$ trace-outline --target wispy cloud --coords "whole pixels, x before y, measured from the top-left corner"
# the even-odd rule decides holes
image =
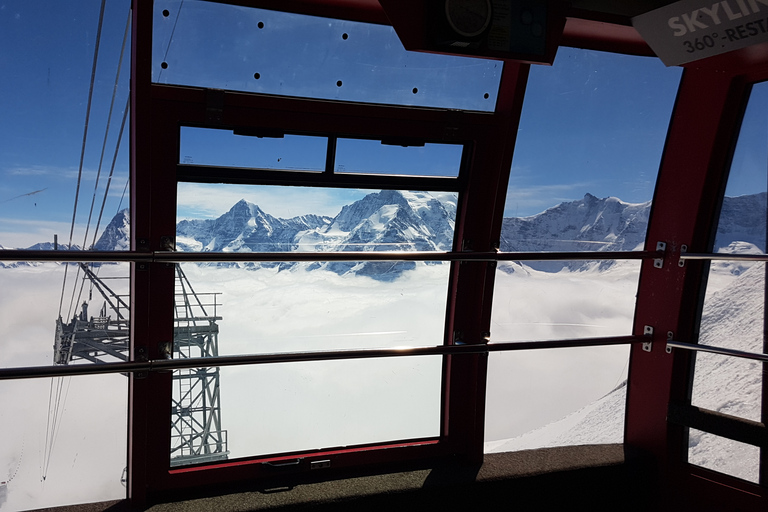
[[[529,186],[519,183],[513,178],[508,188],[506,204],[504,216],[530,216],[541,212],[562,202],[578,199],[594,187],[594,183],[587,182]]]
[[[4,228],[0,233],[0,244],[6,248],[25,248],[40,242],[53,242],[55,234],[58,234],[59,243],[67,244],[71,226],[71,222],[61,221],[46,221],[10,218],[0,218],[0,225]],[[73,240],[73,244],[81,244],[84,232],[81,226],[76,225]]]
[[[52,177],[65,180],[70,180],[77,179],[79,174],[78,167],[70,166],[29,165],[31,166],[18,166],[6,167],[4,171],[6,175],[10,176],[25,177]],[[81,179],[90,181],[95,180],[97,175],[97,169],[83,168]],[[106,179],[108,172],[102,169],[102,179]]]

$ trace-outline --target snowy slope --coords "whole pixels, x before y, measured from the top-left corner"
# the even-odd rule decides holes
[[[700,344],[714,345],[752,352],[762,352],[763,304],[765,270],[763,264],[756,264],[737,275],[731,274],[728,284],[708,296],[704,306],[701,324]],[[626,387],[625,383],[602,398],[559,420],[514,438],[487,442],[484,450],[489,453],[556,446],[622,442]],[[760,421],[762,365],[755,361],[698,352],[692,397],[693,405],[735,416]],[[689,462],[752,481],[757,480],[759,448],[692,430],[689,441]]]
[[[699,344],[720,346],[750,352],[763,353],[763,329],[765,269],[763,264],[756,264],[734,279],[730,285],[708,297],[704,305]],[[760,422],[760,410],[762,379],[762,364],[756,361],[699,352],[696,356],[696,371],[694,376],[692,405]],[[699,432],[692,432],[690,438],[690,458],[691,462],[754,481],[757,477],[757,448]]]
[[[487,442],[485,446],[485,453],[496,453],[548,447],[591,444],[618,443],[623,442],[624,408],[626,397],[626,380],[619,387],[600,399],[578,410],[562,419],[514,438]]]

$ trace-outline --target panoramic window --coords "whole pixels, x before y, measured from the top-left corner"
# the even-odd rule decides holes
[[[765,114],[768,104],[768,83],[764,82],[753,86],[734,154],[716,232],[713,252],[738,255],[766,253],[766,203],[768,148],[768,125]],[[698,343],[753,353],[765,353],[764,341],[765,317],[765,262],[725,261],[711,261],[707,280]],[[703,352],[696,352],[691,402],[694,406],[745,419],[760,422],[764,364],[758,361]],[[689,462],[747,480],[759,482],[759,448],[691,429],[689,444]]]
[[[500,240],[501,252],[550,252],[585,253],[584,258],[562,261],[524,260],[498,263],[491,323],[491,342],[538,341],[631,335],[640,266],[639,260],[588,260],[588,253],[642,250],[656,177],[682,70],[665,67],[655,59],[566,48],[560,48],[553,66],[531,68],[513,159]],[[486,415],[486,450],[497,451],[559,445],[622,441],[625,386],[629,354],[629,345],[523,352],[494,353],[490,355]]]
[[[59,3],[4,2],[0,9],[0,89],[4,97],[0,122],[0,250],[57,250],[67,255],[85,250],[120,251],[128,250],[128,111],[130,63],[129,0],[109,1],[102,12],[98,1]],[[0,476],[7,501],[0,505],[4,510],[24,510],[124,498],[123,472],[126,466],[127,379],[119,374],[5,381],[0,388],[4,441],[0,447]],[[3,261],[0,265],[0,358],[1,368],[60,365],[84,365],[128,359],[129,263],[119,261],[85,265],[73,262]]]
[[[186,281],[184,303],[193,307],[175,311],[176,357],[433,346],[442,345],[451,265],[447,262],[401,260],[392,253],[416,251],[452,251],[458,194],[452,191],[396,190],[178,182],[176,247],[179,252],[252,253],[250,261],[179,264],[177,271]],[[440,436],[443,357],[429,356],[216,368],[177,371],[174,378],[171,465],[176,466],[234,458],[393,441],[434,439]],[[423,147],[402,147],[382,153],[391,157],[378,161],[379,167],[357,168],[368,145],[383,147],[380,140],[345,145],[341,140],[334,169],[348,161],[352,171],[381,170],[394,175],[425,175],[418,163],[457,175],[462,161],[463,146],[430,145],[424,158]],[[349,252],[382,253],[382,260],[291,261],[291,254],[312,252],[340,255]],[[232,406],[247,399],[253,389],[271,389],[260,395],[256,409]],[[234,159],[241,147],[218,146],[217,151]],[[262,261],[259,253],[273,255],[274,261]],[[240,162],[247,162],[252,152],[247,150]],[[415,161],[403,158],[403,154],[416,154]],[[300,143],[293,152],[303,151]]]
[[[307,98],[484,111],[494,111],[503,65],[501,61],[405,51],[392,27],[191,0],[155,0],[154,6],[153,57],[153,79],[154,83],[184,85]]]

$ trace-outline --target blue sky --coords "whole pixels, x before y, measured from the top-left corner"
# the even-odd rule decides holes
[[[321,98],[377,101],[479,109],[495,104],[500,68],[499,62],[404,52],[390,29],[347,22],[307,23],[285,14],[193,2],[157,0],[154,72],[157,80],[271,93],[306,94]],[[650,201],[681,71],[652,59],[561,48],[553,67],[533,65],[516,145],[505,216],[528,216],[567,200],[579,199],[587,193],[635,202]],[[52,239],[55,232],[63,244],[68,237],[74,204],[100,1],[90,0],[76,2],[0,1],[0,186],[0,245],[17,248]],[[75,243],[81,244],[92,199],[96,196],[92,226],[99,209],[128,92],[128,58],[123,63],[98,189],[94,190],[120,50],[128,12],[129,0],[108,0],[106,11],[79,195]],[[361,191],[303,190],[287,189],[184,185],[180,191],[179,216],[217,216],[243,196],[277,217],[313,213],[333,215],[345,204],[365,194]],[[382,172],[438,174],[454,172],[457,152],[454,147],[400,148],[346,142],[336,169]],[[740,175],[728,189],[734,195],[765,189],[765,119],[747,113],[744,148],[736,156]],[[246,146],[275,140],[228,136],[205,148],[203,137],[183,136],[180,160],[197,163],[226,154],[236,166],[262,151]],[[264,153],[286,167],[316,165],[324,140],[283,142]],[[128,174],[128,137],[125,131],[101,227],[129,200],[123,194]],[[757,86],[753,102],[765,111],[768,95]],[[201,38],[202,22],[224,12]]]
[[[52,241],[54,232],[58,234],[60,243],[65,243],[69,236],[78,177],[90,78],[98,24],[100,1],[82,0],[76,2],[0,1],[0,142],[0,245],[8,247],[25,247],[37,242]],[[87,220],[94,191],[106,124],[129,7],[128,0],[109,0],[106,6],[85,156],[83,163],[77,223],[82,226]],[[128,96],[129,58],[125,58],[117,94],[92,224],[95,225],[112,159],[123,110]],[[128,139],[126,131],[114,176],[102,226],[116,213],[128,174]],[[74,244],[83,244],[84,229],[76,230]]]

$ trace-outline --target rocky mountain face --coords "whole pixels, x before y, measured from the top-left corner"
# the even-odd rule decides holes
[[[115,215],[108,225],[104,229],[102,234],[94,245],[93,249],[97,251],[125,251],[130,250],[130,218],[128,209],[123,209]]]
[[[451,251],[456,212],[456,201],[440,199],[428,193],[385,190],[369,194],[362,199],[346,206],[334,217],[307,215],[284,219],[273,216],[243,199],[217,219],[183,220],[177,224],[177,251],[265,252],[412,251]],[[500,250],[507,252],[552,251],[636,251],[644,246],[651,202],[631,204],[612,197],[599,198],[587,193],[582,200],[566,202],[529,217],[503,219]],[[766,223],[766,193],[725,198],[716,237],[715,250],[726,252],[759,252],[764,250]],[[410,262],[386,263],[378,262],[338,262],[309,264],[307,269],[324,268],[340,274],[350,272],[390,281],[417,264]],[[102,251],[129,249],[129,214],[123,209],[109,223],[93,248]],[[582,262],[525,262],[525,265],[542,271],[555,272],[563,269],[580,270],[591,264]],[[30,249],[53,249],[51,243],[33,245]],[[511,272],[520,265],[500,265],[501,269]],[[610,266],[613,262],[602,262],[600,268]],[[289,268],[296,265],[283,263],[280,268]],[[243,265],[253,269],[255,264]]]
[[[651,202],[634,204],[625,202],[613,197],[599,198],[587,193],[581,200],[562,203],[534,216],[519,218],[505,218],[502,225],[501,240],[501,250],[507,252],[548,251],[625,251],[640,250],[644,245],[651,206]],[[735,241],[753,244],[762,250],[765,246],[766,206],[766,193],[725,198],[716,237],[715,251],[734,252],[727,248]],[[524,262],[528,266],[543,271],[554,272],[567,268],[571,270],[582,269],[591,264],[582,262]],[[499,267],[511,272],[514,267],[509,265]],[[609,266],[612,262],[602,262],[601,267]]]
[[[445,251],[451,250],[455,217],[455,204],[440,201],[429,193],[386,190],[369,194],[362,199],[344,207],[335,217],[308,215],[286,219],[277,218],[262,211],[257,205],[241,200],[218,219],[181,221],[177,227],[177,249],[185,251],[282,252],[298,251],[307,252],[372,251]],[[416,267],[414,262],[334,262],[308,264],[309,269],[324,268],[340,274],[351,273],[370,276],[382,280],[393,280],[404,271]],[[290,263],[281,263],[280,269],[296,266]],[[271,264],[247,264],[249,268]]]
[[[614,197],[600,199],[587,193],[582,200],[562,203],[534,216],[519,218],[505,218],[502,224],[501,241],[501,250],[507,252],[550,251],[620,251],[641,249],[644,243],[651,202],[636,204],[626,203]],[[525,262],[526,265],[539,270],[553,272],[566,268],[577,270],[583,266],[584,262]]]
[[[725,197],[724,199],[716,236],[715,251],[721,251],[735,242],[748,242],[756,246],[761,252],[765,252],[766,230],[766,202],[767,194],[763,192],[756,194],[733,197]]]
[[[177,249],[184,251],[245,252],[284,252],[296,249],[294,240],[298,233],[326,227],[330,223],[330,218],[312,215],[283,219],[277,218],[262,211],[257,205],[241,200],[228,211],[217,219],[205,220],[184,220],[177,224]]]

